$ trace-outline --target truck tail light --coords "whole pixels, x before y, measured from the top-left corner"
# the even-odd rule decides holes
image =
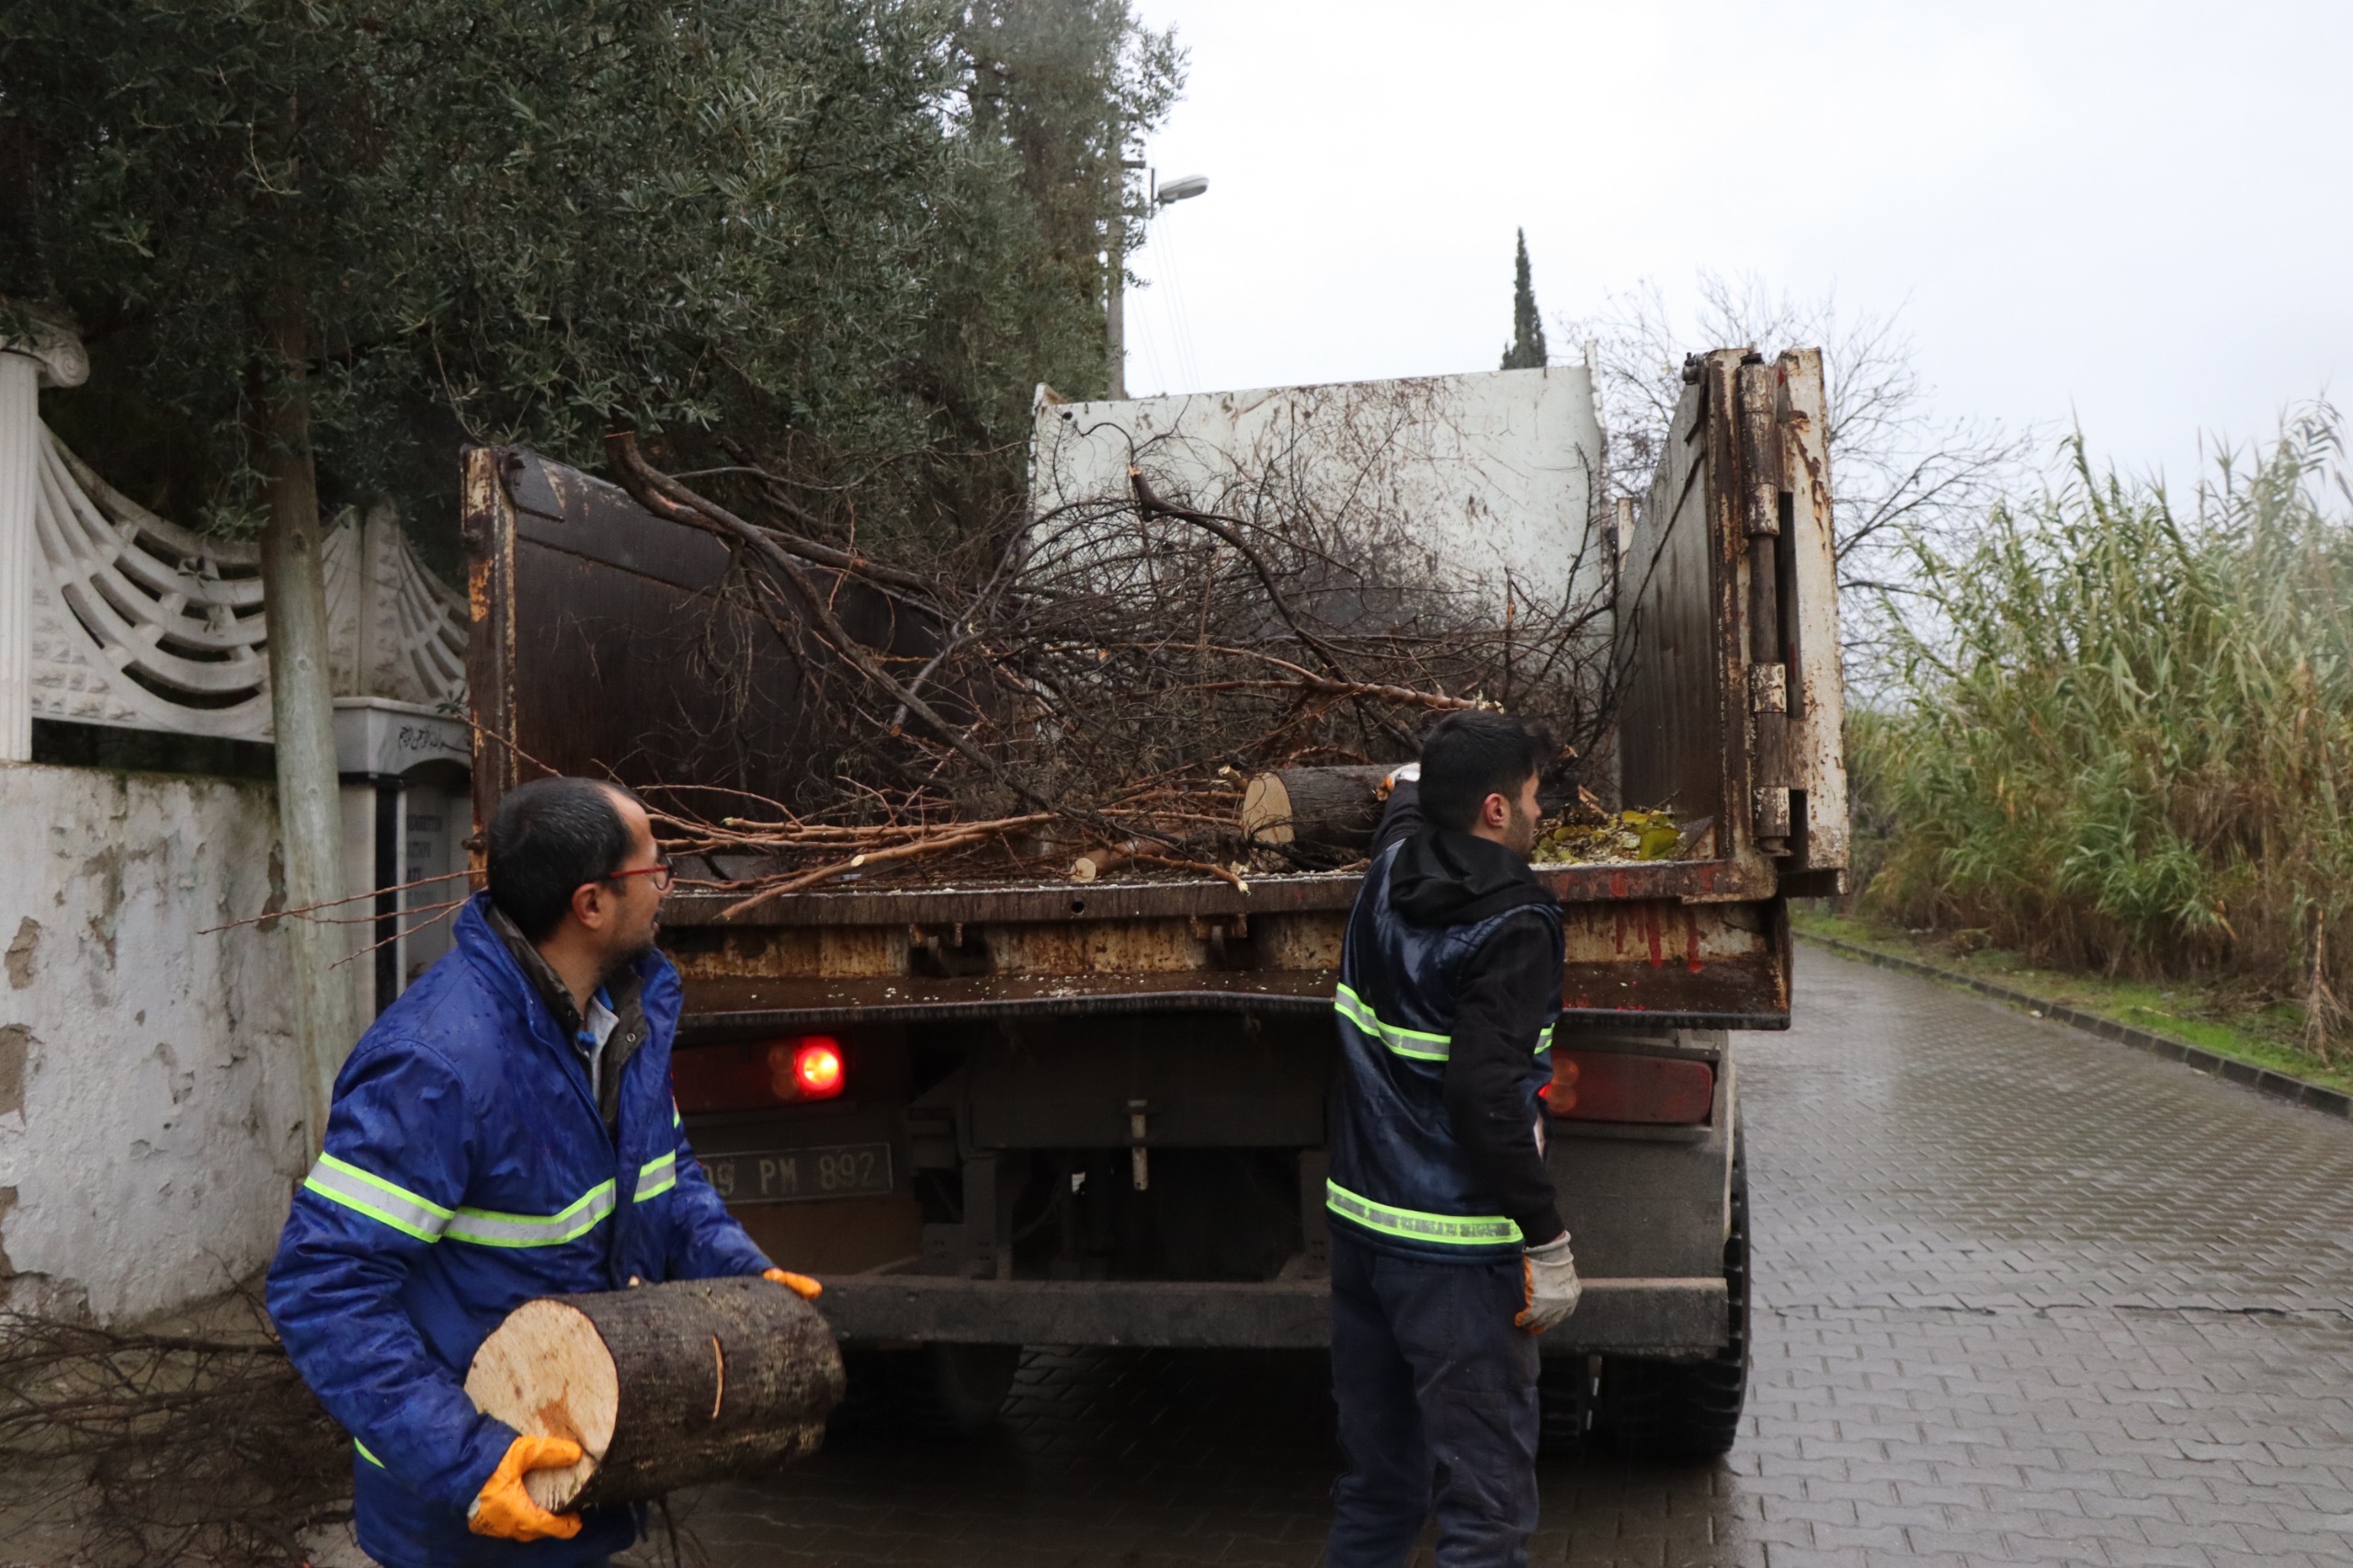
[[[690,1113],[733,1110],[830,1099],[840,1096],[846,1085],[846,1058],[839,1041],[827,1036],[796,1036],[769,1040],[689,1048],[676,1051],[672,1059],[673,1083],[680,1110]]]
[[[1553,1078],[1540,1092],[1552,1117],[1578,1120],[1628,1124],[1699,1124],[1708,1121],[1712,1105],[1715,1074],[1711,1063],[1686,1059],[1604,1051],[1577,1051],[1555,1048],[1553,1053]]]
[[[829,1098],[840,1094],[844,1077],[844,1062],[838,1043],[827,1037],[813,1037],[802,1040],[791,1053],[791,1077],[801,1099]]]

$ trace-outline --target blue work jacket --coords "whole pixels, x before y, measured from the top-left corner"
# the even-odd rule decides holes
[[[1462,970],[1505,922],[1537,921],[1547,930],[1556,972],[1564,949],[1558,903],[1531,886],[1529,900],[1479,920],[1433,926],[1415,925],[1393,909],[1389,891],[1402,845],[1392,845],[1373,859],[1347,923],[1336,1008],[1340,1040],[1340,1074],[1326,1190],[1330,1221],[1379,1249],[1429,1262],[1471,1263],[1518,1256],[1525,1238],[1475,1174],[1455,1134],[1444,1091]],[[1557,998],[1544,1016],[1518,1085],[1529,1123],[1540,1117],[1539,1091],[1552,1077],[1551,1040],[1560,1010]]]
[[[589,1509],[576,1539],[519,1544],[471,1534],[466,1511],[517,1434],[475,1410],[461,1386],[475,1348],[515,1306],[537,1297],[609,1290],[642,1281],[756,1274],[771,1266],[710,1187],[686,1141],[670,1086],[670,1053],[683,996],[676,970],[657,952],[637,962],[646,1036],[620,1069],[617,1132],[608,1132],[577,1050],[488,920],[487,895],[477,895],[457,919],[454,948],[390,1006],[360,1040],[337,1078],[323,1153],[298,1192],[267,1283],[267,1305],[295,1368],[354,1440],[358,1544],[388,1568],[592,1563],[631,1544],[638,1525],[630,1508]]]

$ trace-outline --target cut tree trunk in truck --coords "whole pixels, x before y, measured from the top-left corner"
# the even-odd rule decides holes
[[[794,1293],[762,1277],[666,1283],[620,1291],[535,1300],[517,1308],[477,1350],[464,1386],[479,1409],[528,1436],[564,1437],[581,1444],[585,1458],[572,1468],[532,1471],[525,1479],[533,1500],[551,1511],[652,1499],[676,1488],[804,1458],[820,1446],[826,1415],[844,1394],[842,1359],[823,1317]]]
[[[1347,852],[1359,857],[1370,842],[1385,805],[1378,787],[1392,769],[1387,766],[1347,766],[1343,767],[1284,768],[1256,775],[1248,782],[1240,813],[1240,827],[1253,843]]]

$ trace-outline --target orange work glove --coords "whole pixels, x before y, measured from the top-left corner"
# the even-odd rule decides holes
[[[779,1268],[770,1267],[763,1272],[763,1278],[791,1290],[804,1300],[813,1300],[822,1293],[823,1286],[819,1281],[807,1276]]]
[[[577,1442],[557,1437],[517,1436],[472,1505],[468,1516],[469,1529],[474,1534],[525,1542],[549,1538],[570,1540],[579,1532],[583,1523],[578,1514],[555,1515],[535,1504],[522,1484],[525,1471],[564,1467],[579,1462],[583,1452]]]

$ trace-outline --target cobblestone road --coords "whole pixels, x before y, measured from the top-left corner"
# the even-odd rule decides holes
[[[1964,994],[1806,949],[1801,956],[1798,1029],[1742,1040],[1756,1231],[1756,1360],[1744,1439],[1722,1465],[1681,1471],[1584,1460],[1547,1462],[1536,1562],[1646,1564],[2087,1563],[2218,1565],[2353,1562],[2353,1128]],[[681,1521],[718,1568],[803,1564],[1310,1564],[1318,1561],[1335,1454],[1324,1372],[1318,1358],[1274,1354],[1033,1353],[1003,1433],[970,1446],[849,1436],[773,1484],[718,1489],[689,1501]]]

